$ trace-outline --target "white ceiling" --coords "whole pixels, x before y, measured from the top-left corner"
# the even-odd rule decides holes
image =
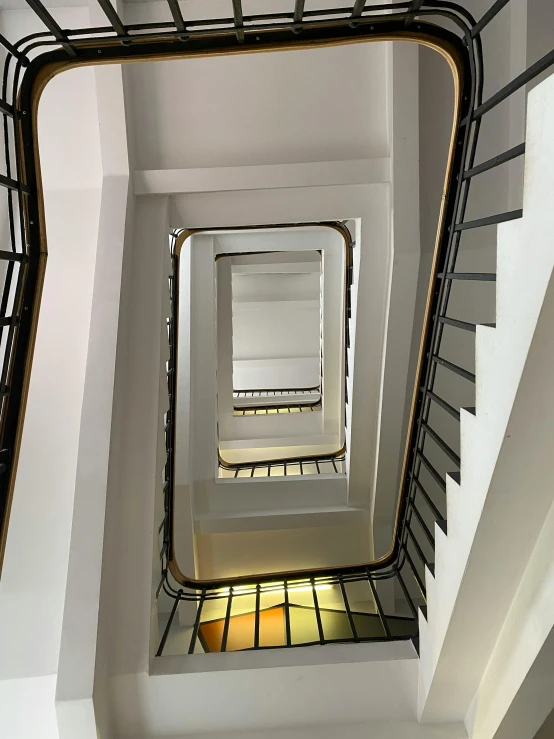
[[[250,301],[233,307],[233,360],[318,358],[320,350],[320,308],[319,301],[278,301],[256,302]]]
[[[134,126],[134,156],[136,169],[145,170],[236,166],[364,159],[387,156],[385,61],[384,44],[362,44],[320,49],[260,54],[253,65],[251,55],[242,55],[138,64],[127,69]]]
[[[291,387],[313,386],[319,382],[321,342],[320,333],[321,311],[321,259],[318,251],[307,251],[305,261],[300,261],[303,252],[289,252],[278,255],[270,254],[245,255],[237,258],[239,273],[232,273],[233,311],[233,367],[234,387],[282,387],[288,374],[292,378]],[[242,384],[251,376],[258,379],[251,385]],[[277,383],[267,381],[274,375]],[[251,265],[257,272],[247,272]],[[289,258],[293,259],[286,264],[281,260]],[[267,264],[264,272],[264,259]]]
[[[320,277],[319,273],[308,274],[304,273],[251,273],[249,274],[234,274],[232,279],[233,299],[235,308],[240,309],[244,303],[261,302],[271,303],[292,301],[301,302],[306,301],[310,302],[319,301],[320,293]]]

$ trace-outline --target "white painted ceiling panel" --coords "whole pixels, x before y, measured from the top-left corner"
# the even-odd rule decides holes
[[[127,70],[134,126],[135,167],[142,170],[174,168],[216,167],[362,159],[387,156],[385,45],[376,43],[317,49],[159,62],[131,65]]]

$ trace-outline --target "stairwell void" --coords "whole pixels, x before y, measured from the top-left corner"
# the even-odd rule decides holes
[[[479,332],[479,317],[464,312],[466,300],[457,300],[460,285],[482,283],[494,289],[495,275],[476,266],[462,254],[463,239],[472,233],[523,216],[518,203],[491,212],[482,200],[484,211],[469,215],[474,179],[516,160],[526,152],[523,141],[483,161],[478,155],[481,130],[490,116],[554,63],[551,51],[505,85],[485,96],[486,70],[483,33],[508,3],[496,2],[477,20],[461,5],[438,6],[417,1],[396,4],[393,14],[359,0],[347,9],[306,10],[299,0],[280,14],[245,16],[240,1],[230,4],[231,18],[187,22],[176,3],[169,3],[173,21],[127,29],[109,2],[99,2],[111,23],[107,28],[63,30],[41,3],[34,1],[35,11],[47,29],[44,39],[2,42],[14,83],[5,82],[0,106],[6,139],[6,172],[0,181],[6,191],[11,247],[0,254],[7,267],[0,323],[5,339],[0,392],[2,399],[0,490],[3,547],[6,536],[40,304],[40,287],[46,263],[45,229],[36,132],[36,112],[41,91],[53,75],[80,65],[255,52],[385,40],[409,41],[426,45],[448,59],[455,81],[454,125],[413,395],[391,549],[378,559],[321,569],[278,572],[255,577],[247,575],[218,581],[201,579],[181,570],[175,556],[174,524],[176,328],[177,285],[174,272],[169,279],[172,311],[168,317],[168,406],[164,420],[166,458],[158,495],[159,578],[154,595],[172,603],[165,622],[160,624],[156,654],[161,657],[176,633],[175,649],[189,653],[337,643],[418,639],[420,619],[426,618],[427,582],[434,577],[435,538],[447,534],[445,497],[448,479],[458,483],[462,457],[457,442],[460,418],[476,413],[472,400],[478,372],[456,356],[465,340]],[[380,593],[389,580],[405,597],[406,615],[391,614],[383,605]],[[357,610],[356,604],[369,594],[374,604],[374,614]],[[331,591],[340,607],[326,608],[324,594]],[[232,382],[224,399],[234,406]]]

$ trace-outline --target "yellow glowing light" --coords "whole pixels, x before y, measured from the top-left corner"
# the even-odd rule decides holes
[[[333,590],[333,585],[329,583],[316,583],[315,585],[301,583],[303,584],[292,584],[287,587],[288,593],[310,593],[315,591],[319,592]],[[223,588],[218,591],[222,596],[229,596],[232,590],[232,595],[256,595],[256,585],[246,585],[244,586],[234,586],[232,588]],[[260,585],[260,594],[285,594],[285,588],[283,583],[265,583]]]

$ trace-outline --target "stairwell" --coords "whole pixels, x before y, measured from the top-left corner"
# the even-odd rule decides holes
[[[549,536],[553,512],[552,421],[554,406],[552,325],[554,321],[554,254],[551,225],[551,212],[554,195],[554,75],[530,92],[528,100],[523,218],[498,226],[497,245],[497,292],[496,327],[478,326],[476,340],[476,412],[461,411],[461,474],[447,477],[448,533],[436,526],[435,575],[425,572],[428,597],[427,619],[420,615],[421,645],[419,715],[423,722],[466,720],[471,731],[470,705],[479,695],[488,663],[497,660],[497,674],[487,677],[496,681],[496,692],[517,693],[554,622],[546,572],[532,574],[538,557],[546,568],[549,563],[541,537]],[[508,629],[521,589],[529,588],[528,578],[534,579],[543,599],[536,593],[517,616],[522,630],[531,627],[535,632],[533,647],[518,659],[499,658],[503,629]],[[476,739],[494,735],[483,729],[481,716],[472,734]],[[535,716],[535,730],[539,727],[552,706],[544,706]],[[509,688],[500,681],[499,667],[510,672]],[[534,735],[521,727],[520,737]],[[499,724],[501,713],[496,705],[496,719]]]
[[[345,643],[325,643],[321,623],[313,625],[313,647],[258,649],[259,643],[240,652],[186,654],[192,623],[201,618],[197,600],[179,601],[160,591],[160,555],[164,567],[167,465],[167,408],[171,400],[170,306],[166,287],[171,271],[166,235],[178,209],[171,197],[155,195],[127,200],[128,171],[116,200],[108,189],[101,198],[122,214],[117,235],[112,221],[103,223],[104,249],[96,266],[92,316],[91,343],[76,342],[82,362],[72,367],[66,380],[86,369],[85,413],[68,426],[80,454],[76,490],[64,496],[63,520],[50,538],[40,536],[59,512],[40,486],[15,509],[18,528],[9,550],[10,577],[3,580],[0,595],[11,610],[2,630],[10,664],[0,685],[0,706],[20,739],[106,736],[110,739],[212,739],[216,737],[264,739],[510,739],[550,739],[548,723],[536,734],[554,705],[554,476],[551,463],[554,409],[554,347],[554,253],[550,215],[554,198],[554,75],[535,88],[529,96],[523,218],[498,226],[496,324],[476,326],[476,408],[461,410],[461,471],[446,477],[446,521],[434,526],[435,555],[424,573],[427,606],[419,610],[419,639],[358,643],[348,630],[346,597],[341,615]],[[324,517],[345,513],[352,469],[340,490],[324,489],[325,480],[270,481],[279,497],[288,495],[289,512],[257,504],[254,485],[233,519],[223,483],[201,499],[206,508],[193,520],[190,491],[180,491],[185,504],[179,514],[179,559],[188,573],[195,574],[195,532],[225,534],[244,529],[248,511],[257,513],[253,526],[277,549],[283,524],[309,527],[323,492],[329,496]],[[314,188],[313,218],[330,218],[353,207],[354,190],[363,206],[391,215],[392,201],[382,192],[354,185],[339,204],[324,205],[326,187]],[[386,631],[398,616],[393,580],[377,582],[391,585],[383,620],[371,575],[346,584],[365,587],[366,619]],[[358,444],[358,479],[375,478],[358,433],[361,414],[380,425],[381,397],[353,417],[347,408],[347,439]],[[52,564],[50,554],[34,569],[33,529],[28,524],[38,513],[37,538],[45,552],[62,545],[69,551]],[[358,387],[369,383],[352,348],[349,352],[348,395]],[[115,339],[107,340],[119,330],[113,416],[110,372],[98,372],[99,360],[115,360]],[[300,187],[288,194],[295,208],[274,211],[284,220],[305,215]],[[217,217],[246,222],[250,211],[231,199]],[[230,616],[241,591],[213,585],[211,594],[227,590],[228,600],[211,601]],[[166,654],[155,657],[170,611],[178,613]],[[121,306],[116,251],[111,247],[126,232]],[[367,529],[367,511],[350,506],[346,513]],[[52,347],[41,337],[38,358],[52,357]],[[413,0],[404,24],[411,24],[422,4]],[[197,452],[213,442],[214,433],[196,442]],[[75,325],[87,338],[89,314]],[[60,299],[50,288],[45,294],[48,307]],[[376,285],[361,281],[365,296],[374,294]],[[371,351],[385,352],[373,332]],[[303,20],[304,3],[296,0],[294,12]],[[366,250],[377,232],[365,228]],[[44,661],[31,674],[27,658]],[[371,12],[357,0],[353,12]],[[375,282],[392,276],[384,267]],[[483,3],[500,11],[505,2]],[[313,577],[310,596],[318,607]],[[52,367],[44,384],[49,395]],[[13,595],[26,599],[13,608]],[[46,447],[53,460],[61,451]],[[211,387],[205,397],[215,406]]]
[[[528,104],[523,218],[498,226],[497,245],[497,318],[495,326],[478,326],[476,334],[476,409],[461,410],[461,474],[447,476],[447,530],[437,525],[434,575],[426,569],[427,610],[420,613],[420,657],[416,678],[419,688],[412,718],[393,726],[397,738],[409,725],[409,736],[466,737],[485,739],[505,737],[532,738],[552,708],[552,678],[540,671],[554,626],[554,574],[549,547],[554,529],[551,458],[554,353],[550,337],[554,314],[554,259],[549,226],[550,207],[554,194],[554,147],[549,133],[554,129],[554,75],[531,92]],[[316,681],[314,661],[332,671],[331,664],[362,660],[396,659],[380,645],[365,645],[362,653],[353,645],[335,650],[327,646],[327,658],[319,658],[315,647],[288,657],[279,667],[265,655],[211,655],[207,666],[203,654],[186,663],[179,657],[167,657],[153,663],[147,691],[153,697],[158,679],[175,680],[179,691],[196,693],[197,688],[186,676],[191,673],[232,670],[239,686],[254,669],[262,691],[269,674],[263,667],[271,665],[272,681],[281,669],[297,670]],[[542,677],[533,713],[509,711],[524,694],[536,672]],[[375,736],[388,737],[393,724],[373,722]],[[402,660],[413,657],[405,645]],[[403,679],[416,689],[407,671]],[[513,643],[522,640],[514,658]],[[387,673],[382,662],[381,682]]]

